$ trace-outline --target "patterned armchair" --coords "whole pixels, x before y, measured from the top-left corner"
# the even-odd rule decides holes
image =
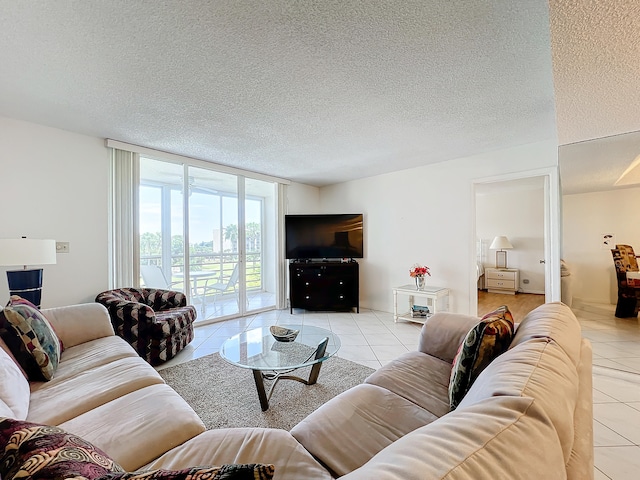
[[[616,245],[612,252],[615,267],[618,286],[618,300],[615,313],[615,317],[622,318],[637,317],[640,307],[640,285],[632,280],[628,279],[627,272],[638,272],[639,269],[636,256],[632,247],[628,245]]]
[[[172,358],[189,343],[193,340],[193,324],[197,315],[195,307],[186,305],[186,297],[183,293],[169,290],[140,288],[123,288],[103,292],[97,295],[95,301],[104,305],[108,310],[116,334],[132,345],[139,355],[152,365],[157,365]]]

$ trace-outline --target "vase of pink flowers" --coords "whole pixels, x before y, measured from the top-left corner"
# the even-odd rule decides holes
[[[411,267],[410,272],[410,276],[414,278],[415,280],[417,290],[423,290],[425,286],[426,280],[426,275],[431,276],[429,267],[421,265],[416,263]]]

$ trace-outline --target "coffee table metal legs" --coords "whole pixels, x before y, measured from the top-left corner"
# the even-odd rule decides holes
[[[256,385],[261,407],[262,411],[266,411],[268,408],[268,403],[269,399],[266,393],[263,379],[262,372],[258,370],[253,370],[254,381]]]
[[[308,380],[308,385],[311,385],[316,383],[318,378],[322,362],[321,362],[314,364],[311,370]]]
[[[321,361],[312,366],[308,379],[304,379],[297,376],[274,372],[272,373],[264,373],[259,370],[252,370],[262,411],[268,410],[269,406],[269,401],[275,387],[280,380],[294,380],[302,383],[306,385],[312,385],[316,383],[318,378],[322,363]],[[265,378],[268,380],[273,380],[273,382],[268,393],[266,391],[264,383]]]

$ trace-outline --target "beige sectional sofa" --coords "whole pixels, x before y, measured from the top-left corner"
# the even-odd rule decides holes
[[[560,303],[550,303],[542,306],[527,315],[519,325],[509,350],[498,357],[482,372],[457,408],[450,413],[447,393],[452,360],[464,335],[479,319],[450,313],[432,316],[422,330],[418,351],[405,354],[372,374],[365,382],[336,397],[313,413],[292,429],[293,436],[334,474],[350,480],[375,478],[379,480],[516,478],[521,479],[570,479],[581,480],[593,478],[592,387],[592,355],[590,343],[581,337],[579,323],[568,307]]]
[[[188,404],[172,389],[166,385],[156,370],[138,356],[131,346],[115,335],[105,308],[97,303],[42,310],[65,346],[59,365],[52,380],[45,382],[30,382],[30,396],[26,398],[28,410],[25,420],[36,423],[59,426],[102,448],[126,469],[137,469],[173,447],[179,445],[206,429],[203,423]]]
[[[332,399],[290,431],[252,428],[206,430],[196,414],[127,343],[114,335],[106,309],[97,303],[44,310],[65,347],[55,376],[50,382],[31,383],[28,405],[16,405],[16,398],[0,398],[0,416],[17,417],[21,411],[29,421],[57,425],[95,444],[128,470],[151,468],[177,469],[195,465],[218,465],[232,463],[274,463],[276,479],[393,479],[566,478],[583,480],[593,478],[591,351],[589,343],[581,338],[579,324],[568,307],[558,303],[544,305],[528,315],[519,325],[511,348],[491,363],[478,378],[456,410],[450,412],[447,394],[451,363],[461,341],[478,318],[445,313],[432,316],[422,329],[419,350],[402,356],[375,372],[362,384]]]

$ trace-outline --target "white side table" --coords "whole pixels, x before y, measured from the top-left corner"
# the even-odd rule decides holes
[[[435,286],[425,286],[423,290],[417,290],[416,286],[411,284],[393,288],[394,306],[394,323],[400,319],[423,324],[433,314],[439,312],[445,312],[449,310],[449,289]],[[418,305],[428,307],[429,311],[426,317],[412,317],[411,313],[413,305]],[[406,312],[402,307],[399,314],[398,299],[398,295],[408,296],[408,307]]]

